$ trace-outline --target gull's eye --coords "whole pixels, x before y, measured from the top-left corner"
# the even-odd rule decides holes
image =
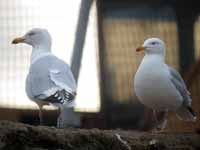
[[[36,34],[33,32],[28,33],[29,36],[32,36]]]
[[[160,43],[157,42],[151,42],[151,45],[156,45]]]

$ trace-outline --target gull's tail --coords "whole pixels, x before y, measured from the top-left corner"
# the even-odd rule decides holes
[[[194,121],[192,122],[196,121],[196,117],[197,118],[195,113],[192,109],[192,108],[188,106],[188,107],[183,106],[177,110],[176,113],[177,117],[181,120],[188,121]]]

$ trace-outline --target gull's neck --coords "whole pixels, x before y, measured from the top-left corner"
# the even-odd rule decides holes
[[[34,46],[32,49],[31,59],[31,63],[32,65],[35,61],[44,56],[52,54],[51,53],[51,48],[47,46]]]
[[[148,62],[146,61],[154,62],[165,63],[165,56],[161,54],[145,54],[144,59],[143,57],[143,61]]]

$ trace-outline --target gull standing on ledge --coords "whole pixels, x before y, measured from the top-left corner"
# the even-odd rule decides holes
[[[145,51],[145,55],[135,75],[134,81],[134,85],[135,93],[141,103],[155,111],[175,111],[177,116],[180,120],[189,121],[196,121],[196,116],[191,107],[192,100],[184,82],[180,75],[176,70],[165,64],[165,45],[163,41],[157,38],[151,38],[146,40],[142,46],[136,49],[137,52],[141,51]],[[155,113],[154,116],[155,118]]]
[[[26,33],[23,37],[17,38],[12,41],[12,44],[24,43],[28,44],[32,46],[31,63],[29,70],[29,74],[27,75],[26,84],[26,92],[29,98],[35,102],[39,107],[39,114],[40,124],[42,124],[43,120],[42,110],[43,106],[51,104],[58,107],[60,109],[60,113],[67,107],[74,107],[74,101],[76,93],[76,83],[73,75],[71,71],[69,66],[63,61],[58,58],[51,53],[51,37],[47,30],[38,28],[34,28]],[[60,114],[57,122],[57,126],[60,127],[60,123],[62,122],[62,118]]]

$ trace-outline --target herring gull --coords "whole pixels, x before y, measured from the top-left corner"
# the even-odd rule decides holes
[[[57,57],[51,53],[51,37],[49,33],[46,29],[35,28],[28,31],[23,37],[15,38],[12,42],[12,44],[24,43],[28,44],[32,46],[31,63],[28,74],[26,80],[26,90],[27,96],[37,104],[39,108],[39,114],[40,124],[42,124],[43,120],[42,110],[43,106],[51,104],[58,107],[61,113],[65,108],[74,106],[74,101],[76,93],[76,83],[73,75],[71,71],[69,66],[62,60]],[[59,127],[62,120],[61,115],[58,116],[57,126]]]
[[[196,116],[194,112],[191,107],[192,100],[184,82],[180,75],[176,70],[169,66],[165,62],[165,45],[163,41],[157,38],[151,38],[146,40],[145,40],[143,45],[135,50],[138,51],[145,51],[145,55],[135,75],[134,80],[134,87],[135,93],[141,103],[150,108],[156,111],[172,111],[176,112],[177,117],[181,120],[188,121],[196,121]]]

